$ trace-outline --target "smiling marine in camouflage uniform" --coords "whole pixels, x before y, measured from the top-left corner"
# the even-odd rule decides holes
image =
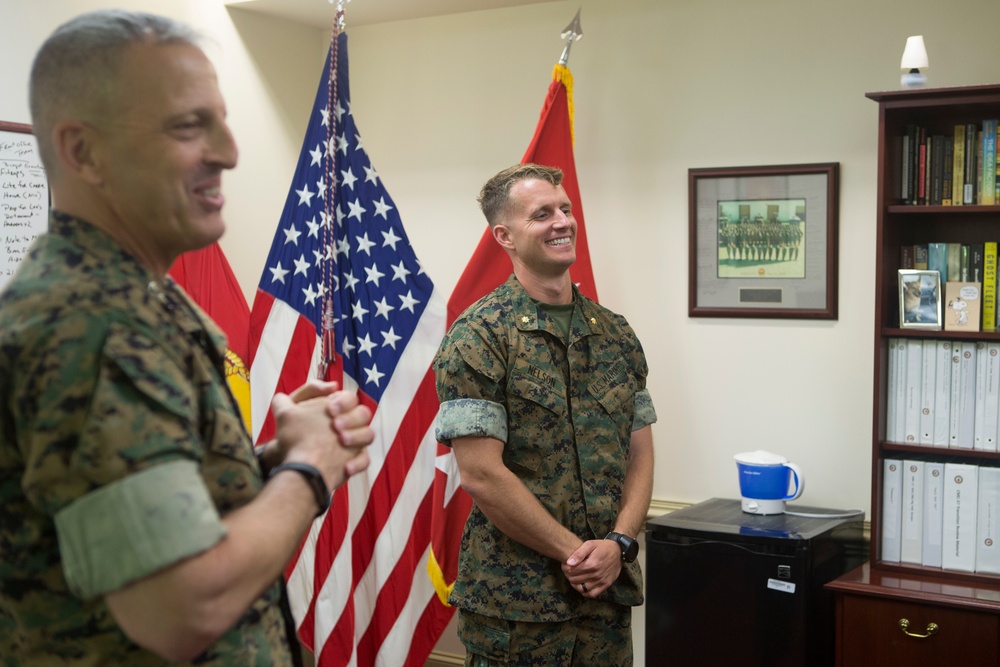
[[[475,503],[465,527],[457,579],[449,602],[459,608],[459,635],[467,650],[466,665],[631,666],[631,606],[642,603],[641,575],[633,543],[648,509],[652,480],[652,440],[649,426],[657,419],[645,385],[647,368],[641,345],[625,319],[583,296],[569,280],[568,269],[574,260],[576,224],[557,169],[520,164],[498,174],[485,185],[480,200],[495,237],[511,256],[515,275],[460,316],[442,343],[435,364],[441,408],[438,419],[438,440],[453,446],[464,484]]]

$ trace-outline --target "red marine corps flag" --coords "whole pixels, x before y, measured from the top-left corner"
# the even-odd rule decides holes
[[[371,466],[336,490],[330,510],[315,522],[285,573],[300,640],[314,652],[317,666],[423,666],[452,613],[440,603],[426,571],[430,547],[436,447],[433,425],[438,408],[432,363],[445,331],[446,304],[423,269],[409,243],[395,204],[365,151],[351,107],[348,80],[347,34],[338,29],[330,49],[294,176],[257,291],[251,315],[250,369],[255,443],[269,438],[274,430],[268,404],[276,391],[288,392],[312,377],[323,376],[357,392],[374,413],[372,424],[377,439],[369,446]]]
[[[560,168],[564,174],[562,185],[572,203],[574,216],[577,222],[576,260],[571,269],[571,277],[582,293],[596,301],[597,295],[590,258],[573,152],[573,127],[572,76],[566,64],[572,42],[582,36],[578,14],[562,34],[567,41],[561,58],[555,67],[535,133],[521,162]],[[450,448],[439,444],[435,485],[433,541],[429,570],[441,600],[446,601],[457,575],[457,563],[462,531],[471,506],[471,499],[459,486],[458,471]],[[487,228],[448,301],[448,323],[449,327],[465,309],[504,282],[512,273],[512,265],[506,253],[496,242]]]
[[[184,253],[175,261],[169,272],[173,279],[224,332],[227,338],[227,349],[225,363],[226,380],[240,408],[244,422],[250,431],[250,399],[249,372],[245,362],[248,358],[250,311],[243,293],[219,244],[214,243],[204,248]]]

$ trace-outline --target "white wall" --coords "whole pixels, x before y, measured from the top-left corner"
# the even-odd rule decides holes
[[[812,0],[576,0],[349,28],[353,108],[368,151],[394,198],[424,267],[444,293],[450,293],[484,227],[474,199],[482,182],[496,170],[520,160],[534,129],[552,68],[563,47],[558,34],[581,5],[584,38],[573,47],[570,63],[575,79],[577,167],[601,302],[627,315],[646,346],[650,370],[649,386],[657,406],[655,498],[686,502],[738,495],[733,453],[762,447],[783,454],[801,466],[807,482],[802,504],[869,509],[877,107],[863,93],[898,88],[898,63],[907,35],[924,34],[930,58],[931,86],[995,83],[1000,55],[1000,5],[994,0],[844,0],[835,3]],[[687,313],[687,169],[694,167],[832,162],[841,163],[839,319],[833,322],[688,318]],[[114,5],[165,13],[196,24],[217,40],[212,49],[241,151],[240,167],[225,181],[230,232],[222,244],[251,300],[286,192],[322,65],[327,32],[220,7],[215,1],[122,0]],[[0,88],[0,120],[29,122],[25,91],[31,54],[53,27],[80,11],[109,5],[98,0],[0,0]]]
[[[990,83],[998,79],[1000,6],[992,0],[886,2],[771,0],[748,3],[729,0],[582,0],[359,27],[350,31],[354,109],[370,153],[395,199],[425,268],[449,293],[484,227],[473,201],[482,182],[497,169],[519,160],[531,137],[553,65],[562,50],[559,33],[582,4],[583,39],[573,46],[570,64],[575,80],[577,167],[601,302],[627,315],[645,344],[650,368],[650,388],[657,407],[655,498],[688,502],[739,495],[733,454],[762,447],[780,453],[801,465],[807,482],[801,504],[869,510],[877,107],[864,92],[899,88],[899,61],[907,35],[924,34],[929,53],[931,86]],[[688,318],[687,313],[688,224],[687,171],[691,167],[837,162],[841,164],[839,319],[833,322]]]

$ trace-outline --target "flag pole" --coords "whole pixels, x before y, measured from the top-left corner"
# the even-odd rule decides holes
[[[559,61],[559,64],[564,66],[567,65],[571,47],[573,42],[580,39],[583,35],[580,23],[580,17],[581,9],[578,10],[574,18],[561,34],[561,37],[566,40],[566,43]]]

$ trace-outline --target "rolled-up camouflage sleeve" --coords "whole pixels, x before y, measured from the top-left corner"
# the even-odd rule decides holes
[[[508,433],[507,414],[503,405],[490,401],[475,399],[458,399],[443,402],[437,415],[435,432],[438,442],[449,445],[453,438],[469,436],[491,437],[506,443]]]
[[[648,389],[644,388],[636,393],[634,401],[635,407],[632,430],[636,431],[657,421],[657,416]]]
[[[435,360],[435,368],[437,391],[441,404],[436,421],[436,436],[439,442],[450,446],[452,439],[467,436],[491,437],[506,443],[508,435],[507,413],[501,385],[505,370],[484,330],[474,323],[461,318],[449,332],[442,343]]]

